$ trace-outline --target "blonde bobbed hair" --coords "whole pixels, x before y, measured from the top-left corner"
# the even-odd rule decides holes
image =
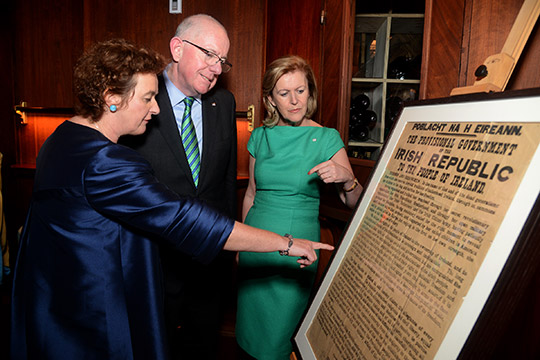
[[[267,114],[263,122],[264,126],[272,127],[276,125],[282,117],[279,111],[271,103],[269,99],[272,95],[272,92],[278,80],[285,74],[298,70],[304,73],[308,83],[309,95],[307,107],[306,118],[311,118],[317,109],[317,100],[318,92],[315,77],[312,68],[303,58],[295,55],[287,55],[274,60],[268,67],[263,77],[263,85],[262,89],[263,101]]]

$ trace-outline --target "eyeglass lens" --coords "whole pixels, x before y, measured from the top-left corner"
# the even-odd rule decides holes
[[[212,66],[218,63],[219,61],[221,64],[223,74],[224,73],[228,72],[232,67],[232,63],[231,65],[227,60],[220,57],[216,54],[206,49],[187,40],[181,40],[197,48],[203,52],[206,56],[204,61],[208,64],[206,65]]]

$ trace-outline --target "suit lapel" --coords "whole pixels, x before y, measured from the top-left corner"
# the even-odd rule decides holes
[[[214,143],[215,132],[217,128],[216,123],[218,121],[219,104],[215,96],[206,94],[202,98],[203,135],[204,140],[203,143],[203,148],[201,162],[201,170],[199,180],[199,187],[204,186],[207,176],[211,169],[212,161],[210,154],[212,154],[212,150]]]
[[[159,91],[156,100],[161,110],[159,116],[160,120],[159,121],[158,128],[167,144],[171,149],[182,171],[195,187],[193,180],[191,176],[191,171],[188,164],[184,148],[182,144],[180,135],[168,93],[162,75],[159,76]]]

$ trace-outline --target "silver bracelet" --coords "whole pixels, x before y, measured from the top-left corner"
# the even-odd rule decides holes
[[[289,256],[289,252],[290,250],[293,245],[293,239],[292,235],[288,234],[286,234],[283,236],[289,239],[288,248],[285,250],[279,250],[279,255],[284,256]]]

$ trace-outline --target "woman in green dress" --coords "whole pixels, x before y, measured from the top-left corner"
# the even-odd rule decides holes
[[[309,118],[316,112],[317,89],[313,71],[304,59],[297,56],[286,56],[276,60],[269,65],[263,80],[263,101],[268,113],[263,126],[254,130],[248,143],[248,150],[250,154],[249,183],[243,202],[243,215],[245,224],[279,233],[320,241],[320,227],[318,219],[321,183],[335,183],[340,197],[347,206],[354,207],[362,191],[362,187],[355,178],[339,133],[334,129],[323,127]],[[239,279],[236,336],[239,345],[250,356],[260,360],[271,359],[288,359],[292,351],[291,338],[307,306],[316,272],[316,266],[297,270],[294,259],[274,254],[240,253],[238,259]]]

